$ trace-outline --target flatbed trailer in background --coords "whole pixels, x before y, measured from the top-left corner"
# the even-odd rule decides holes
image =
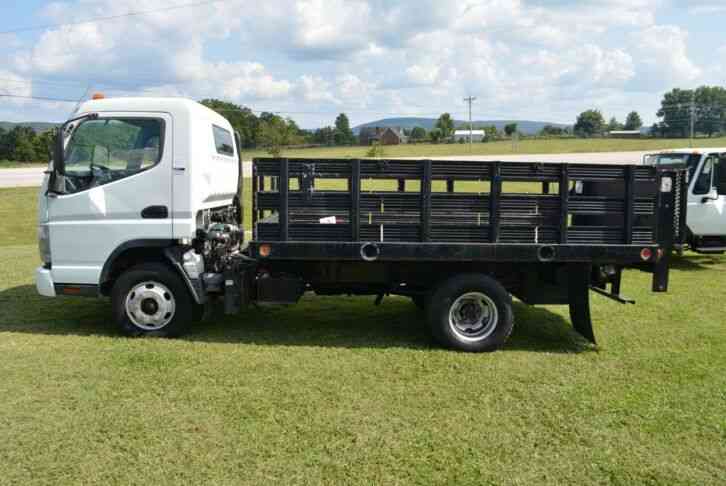
[[[428,310],[428,318],[435,335],[445,344],[468,350],[492,349],[502,345],[512,328],[477,339],[489,330],[478,321],[471,325],[455,314],[469,311],[470,320],[487,313],[507,316],[512,310],[495,308],[507,303],[475,296],[452,310],[449,304],[461,296],[449,295],[451,286],[466,294],[483,294],[493,286],[498,296],[512,294],[527,304],[568,304],[575,330],[594,343],[588,300],[590,288],[624,303],[629,301],[620,295],[621,270],[633,266],[653,273],[653,292],[667,291],[670,252],[682,229],[685,176],[684,168],[582,164],[454,161],[259,159],[253,161],[253,239],[246,250],[255,263],[257,277],[246,286],[256,288],[252,301],[295,302],[304,289],[326,294],[406,295]],[[265,279],[259,279],[259,268],[264,270]]]

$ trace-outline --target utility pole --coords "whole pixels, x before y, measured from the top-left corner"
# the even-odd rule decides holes
[[[469,111],[469,138],[470,152],[472,148],[473,139],[472,126],[472,103],[478,98],[470,96],[465,98],[464,97],[464,101],[468,103]]]
[[[695,89],[692,93],[690,108],[690,147],[693,148],[694,139],[695,125]]]

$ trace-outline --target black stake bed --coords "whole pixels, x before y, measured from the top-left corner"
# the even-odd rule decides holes
[[[254,191],[252,256],[259,257],[259,244],[268,243],[272,251],[266,258],[278,260],[382,260],[586,262],[631,264],[644,262],[642,251],[649,248],[654,262],[660,249],[669,250],[681,228],[683,208],[675,206],[676,194],[683,196],[685,176],[682,168],[624,165],[423,160],[370,160],[256,159],[253,163]],[[371,248],[375,255],[364,256],[366,243]]]

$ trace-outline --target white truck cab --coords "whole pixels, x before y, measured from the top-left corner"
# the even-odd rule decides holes
[[[648,165],[664,165],[685,164],[688,168],[688,193],[686,223],[687,228],[686,243],[692,250],[703,253],[721,253],[726,251],[726,148],[688,148],[685,149],[666,150],[644,156],[644,163]]]
[[[72,118],[61,127],[54,155],[39,195],[39,246],[42,264],[35,273],[39,294],[52,297],[58,294],[110,295],[118,276],[141,262],[169,262],[185,268],[184,279],[193,293],[194,280],[203,270],[203,261],[192,251],[177,255],[171,254],[193,240],[197,230],[208,228],[213,221],[232,224],[238,219],[241,208],[239,193],[240,163],[235,134],[225,118],[200,104],[184,98],[136,98],[95,99],[82,104]],[[136,324],[150,328],[159,325],[179,310],[179,302],[165,302],[165,285],[173,285],[147,273],[135,298],[128,302],[129,308],[147,306]]]

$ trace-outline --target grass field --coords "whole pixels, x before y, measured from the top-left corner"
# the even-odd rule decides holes
[[[408,144],[384,147],[384,157],[422,157],[468,155],[492,155],[602,152],[625,151],[640,151],[689,147],[689,139],[605,139],[544,139],[538,140],[528,139],[519,141],[514,147],[511,141],[500,141],[488,143],[466,144]],[[352,147],[343,147],[285,150],[282,155],[290,157],[348,157],[352,158],[365,157],[369,147],[354,146]],[[720,138],[700,138],[693,141],[696,147],[726,147],[726,137]],[[242,155],[246,160],[258,156],[268,156],[264,151],[247,151]]]
[[[404,298],[389,298],[376,308],[370,298],[306,298],[296,307],[251,309],[238,317],[217,316],[181,340],[120,338],[110,321],[108,301],[38,297],[32,284],[32,273],[38,261],[35,240],[35,189],[0,190],[0,468],[0,484],[498,484],[724,484],[726,473],[726,329],[723,298],[726,293],[726,258],[690,255],[676,261],[669,294],[650,294],[650,276],[633,270],[624,275],[624,291],[639,302],[627,307],[593,295],[594,325],[601,345],[593,349],[572,332],[564,307],[531,308],[515,303],[516,327],[507,348],[497,353],[476,355],[449,352],[433,346],[417,309]]]

